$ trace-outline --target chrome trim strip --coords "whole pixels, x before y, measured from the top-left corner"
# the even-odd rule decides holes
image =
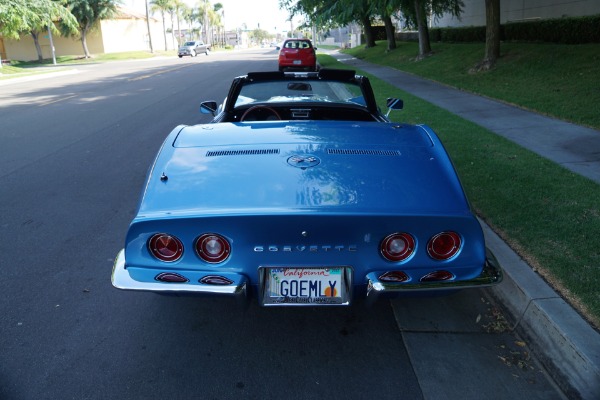
[[[481,275],[473,279],[464,281],[451,281],[429,282],[407,283],[397,283],[381,282],[378,278],[378,274],[374,273],[367,274],[367,298],[369,301],[376,300],[382,293],[425,291],[457,290],[473,288],[479,288],[491,286],[499,284],[503,278],[503,272],[494,254],[488,249],[486,249],[486,260]]]
[[[165,283],[157,281],[153,282],[142,282],[134,280],[130,275],[126,268],[124,248],[118,254],[114,262],[111,280],[114,287],[118,289],[127,290],[152,291],[162,293],[200,293],[231,296],[241,299],[247,298],[248,286],[248,282],[246,276],[238,275],[236,280],[228,275],[227,277],[235,281],[230,285],[209,285],[198,283]]]

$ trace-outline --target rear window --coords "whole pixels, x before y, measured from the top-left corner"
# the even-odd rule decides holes
[[[291,41],[286,41],[283,47],[287,49],[308,49],[312,48],[312,47],[311,43],[307,41],[295,40],[289,40]]]

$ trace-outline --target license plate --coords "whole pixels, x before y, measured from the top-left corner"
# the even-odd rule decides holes
[[[275,268],[263,268],[263,286],[262,305],[349,305],[349,279],[346,267],[320,268],[294,268],[279,267]]]
[[[302,60],[295,60],[294,59],[293,64],[298,65],[302,64]]]

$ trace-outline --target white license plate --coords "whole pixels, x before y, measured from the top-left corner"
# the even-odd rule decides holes
[[[349,305],[349,280],[346,269],[342,267],[326,268],[265,268],[263,272],[263,286],[262,305]]]
[[[298,65],[302,64],[302,60],[295,60],[294,59],[293,64]]]

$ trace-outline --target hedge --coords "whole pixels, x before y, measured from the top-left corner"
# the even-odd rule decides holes
[[[500,34],[502,41],[539,42],[546,42],[570,44],[600,43],[600,15],[573,17],[505,23],[501,25]],[[473,26],[471,27],[462,27],[430,28],[430,34],[431,42],[485,42],[485,26]],[[412,32],[401,32],[396,35],[399,40],[419,40]]]

